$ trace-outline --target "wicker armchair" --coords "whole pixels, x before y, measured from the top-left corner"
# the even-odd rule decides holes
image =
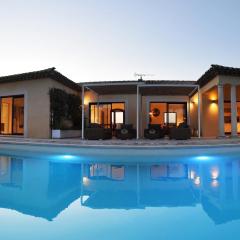
[[[174,127],[170,129],[169,138],[171,139],[182,140],[186,140],[191,138],[191,130],[189,126],[187,124],[183,123],[181,125],[180,123],[178,127]]]
[[[148,128],[144,130],[144,138],[151,139],[156,139],[163,138],[165,134],[165,130],[161,128],[161,125],[159,124],[149,124]]]
[[[102,125],[96,124],[90,124],[88,128],[86,128],[84,132],[85,134],[85,139],[92,140],[107,139],[111,139],[112,137],[112,130],[108,128],[104,128],[100,126]]]

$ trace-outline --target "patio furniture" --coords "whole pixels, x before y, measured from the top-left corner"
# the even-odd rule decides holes
[[[85,132],[85,139],[92,140],[96,140],[103,139],[101,140],[107,139],[111,139],[112,137],[112,130],[109,128],[105,128],[98,124],[90,124],[88,128],[86,128],[84,132]]]
[[[123,124],[120,129],[116,129],[116,136],[118,139],[122,139],[123,140],[136,138],[136,129],[134,129],[132,124]]]
[[[186,140],[191,138],[191,130],[189,126],[185,123],[180,123],[178,127],[174,127],[170,129],[169,137],[170,139],[181,140]]]
[[[148,128],[144,130],[144,138],[150,139],[154,139],[163,138],[165,134],[165,130],[162,128],[160,124],[149,124]]]

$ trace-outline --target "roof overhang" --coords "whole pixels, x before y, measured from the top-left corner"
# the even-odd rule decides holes
[[[86,90],[91,90],[100,95],[121,94],[135,94],[137,93],[137,89],[139,89],[139,93],[144,96],[155,95],[176,95],[191,96],[193,92],[197,91],[198,85],[191,82],[191,83],[186,82],[186,83],[180,82],[182,83],[175,83],[178,81],[175,81],[172,83],[169,81],[164,82],[160,83],[138,82],[119,82],[113,83],[115,82],[106,83],[108,82],[100,83],[90,83],[82,84],[82,86]]]

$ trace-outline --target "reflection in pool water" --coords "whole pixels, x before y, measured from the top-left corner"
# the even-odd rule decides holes
[[[47,159],[27,158],[0,156],[0,222],[4,222],[5,226],[10,229],[14,222],[18,227],[13,231],[3,230],[1,235],[7,239],[40,239],[44,231],[44,239],[105,239],[164,239],[210,239],[214,236],[218,239],[228,239],[229,234],[235,233],[231,239],[240,239],[240,160],[213,161],[206,162],[202,161],[189,163],[178,161],[165,161],[150,163],[126,163],[122,164],[108,163],[57,162]],[[31,224],[33,229],[28,229]]]

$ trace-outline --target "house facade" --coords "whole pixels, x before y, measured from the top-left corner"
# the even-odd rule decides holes
[[[0,135],[6,136],[17,135],[32,138],[51,138],[50,119],[51,121],[50,110],[50,97],[49,92],[51,88],[57,88],[73,94],[79,94],[80,89],[78,85],[58,72],[53,68],[44,70],[8,76],[0,77],[0,102],[1,112],[0,116],[1,130]]]
[[[143,131],[150,124],[157,124],[170,126],[177,126],[184,121],[191,127],[192,135],[196,137],[223,137],[227,135],[237,136],[240,131],[240,86],[240,69],[227,67],[216,65],[212,65],[210,69],[203,74],[197,81],[156,81],[148,80],[108,82],[96,82],[82,83],[82,100],[84,104],[83,118],[88,120],[84,123],[98,123],[107,127],[111,127],[122,123],[129,124],[133,124],[137,131],[137,138],[143,137]]]
[[[191,129],[192,136],[199,137],[222,137],[229,136],[236,137],[240,131],[240,68],[233,68],[216,65],[212,65],[197,81],[144,80],[132,81],[85,82],[77,84],[52,68],[39,71],[8,76],[0,77],[0,102],[1,114],[0,118],[1,128],[0,135],[21,135],[25,137],[36,138],[52,138],[50,103],[49,91],[53,88],[62,89],[68,93],[81,96],[82,102],[82,125],[82,138],[84,138],[84,131],[90,124],[95,123],[111,129],[117,128],[122,124],[132,124],[136,131],[137,138],[142,138],[144,130],[151,124],[158,124],[169,127],[177,126],[181,123],[187,123]]]

